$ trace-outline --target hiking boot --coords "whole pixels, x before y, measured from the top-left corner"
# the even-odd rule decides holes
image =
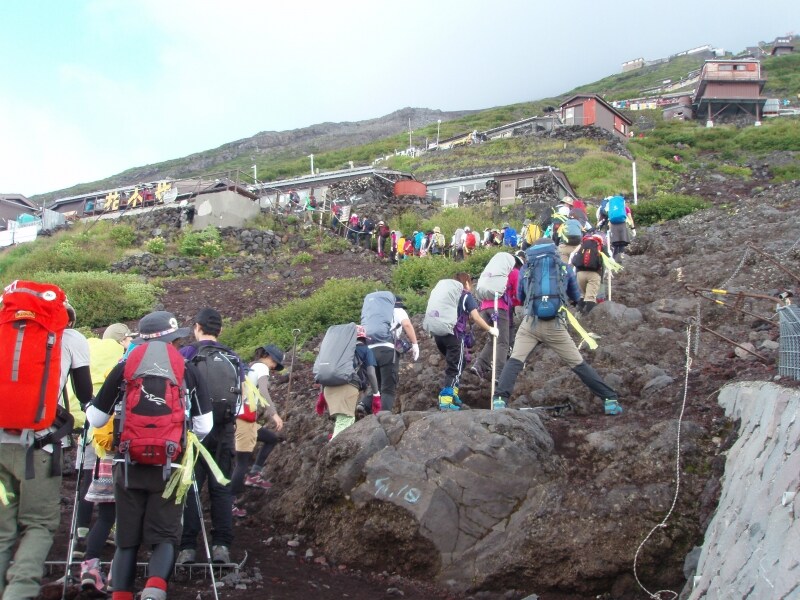
[[[167,596],[166,591],[159,588],[153,587],[147,587],[142,590],[140,597],[140,600],[166,600]]]
[[[231,562],[229,550],[228,546],[220,545],[213,545],[212,548],[212,563],[227,564]]]
[[[101,570],[100,558],[94,558],[81,562],[80,583],[82,589],[87,590],[95,590],[99,592],[105,592],[106,586],[105,579]]]
[[[358,421],[365,417],[367,414],[366,406],[363,403],[359,402],[356,407],[355,411],[355,415],[356,421]]]
[[[460,401],[457,396],[452,387],[444,387],[439,394],[439,408],[444,411],[449,410],[460,410]]]
[[[190,564],[196,562],[196,549],[187,548],[180,551],[178,555],[176,560],[176,564]]]
[[[246,516],[247,516],[247,512],[245,508],[238,507],[234,504],[232,507],[232,515],[233,517],[242,518]]]
[[[604,411],[606,415],[618,415],[623,413],[623,408],[619,403],[617,399],[606,399],[604,402]]]
[[[80,561],[84,559],[86,548],[86,539],[84,538],[78,537],[74,545],[72,553],[72,561]]]
[[[247,475],[245,479],[245,485],[251,487],[257,487],[263,489],[270,489],[273,485],[259,473]]]
[[[494,410],[505,409],[507,406],[506,402],[503,398],[499,396],[495,396],[492,401],[492,409]]]

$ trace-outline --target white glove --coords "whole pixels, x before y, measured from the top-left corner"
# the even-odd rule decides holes
[[[497,327],[493,326],[489,328],[488,333],[493,336],[495,337],[499,336],[499,330]]]
[[[413,343],[411,348],[413,361],[417,361],[419,357],[419,346],[417,343]]]

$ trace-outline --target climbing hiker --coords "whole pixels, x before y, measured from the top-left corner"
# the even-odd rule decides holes
[[[451,247],[453,254],[452,258],[456,261],[461,261],[464,257],[464,246],[466,234],[465,230],[462,228],[457,228],[454,233],[451,240]]]
[[[72,431],[74,419],[67,405],[72,402],[84,404],[91,399],[92,391],[88,345],[84,336],[74,329],[75,315],[62,290],[53,285],[28,281],[15,281],[4,290],[0,314],[0,362],[9,366],[0,377],[0,593],[3,598],[34,598],[38,596],[46,559],[60,521],[62,470],[61,440]],[[71,378],[71,393],[62,394]],[[18,365],[19,371],[10,369],[11,364]]]
[[[630,243],[632,239],[631,230],[633,227],[633,217],[630,209],[622,195],[618,195],[609,198],[607,207],[608,235],[612,252],[611,253],[612,258],[617,262],[621,262],[625,249]]]
[[[433,229],[433,234],[431,240],[430,253],[433,255],[439,255],[443,254],[446,246],[446,240],[439,226],[435,226]]]
[[[514,307],[520,305],[517,295],[518,284],[520,269],[524,263],[524,257],[516,254],[510,259],[508,253],[499,253],[491,259],[478,282],[477,291],[482,293],[482,283],[487,279],[485,273],[494,270],[495,275],[487,280],[499,279],[497,290],[500,294],[497,300],[497,313],[494,319],[495,309],[494,290],[487,286],[487,292],[483,294],[478,312],[486,322],[494,322],[499,332],[497,338],[495,371],[497,376],[502,371],[508,355],[512,320],[512,312]],[[489,337],[474,363],[469,368],[469,372],[482,381],[492,370],[493,340]],[[504,258],[508,261],[506,269],[496,266],[499,259],[495,257]]]
[[[438,282],[431,292],[426,309],[423,328],[433,336],[438,350],[445,358],[446,364],[442,387],[438,398],[440,410],[460,410],[462,403],[458,395],[459,380],[464,366],[466,349],[472,346],[474,341],[469,323],[470,319],[493,336],[499,336],[498,328],[486,322],[479,313],[477,302],[471,293],[472,287],[470,274],[463,272],[455,274],[454,279],[445,279]]]
[[[415,331],[401,301],[392,292],[380,291],[368,294],[362,303],[361,324],[365,329],[369,347],[373,354],[376,362],[376,375],[381,398],[381,406],[378,410],[392,411],[394,404],[399,373],[400,360],[404,350],[411,352],[414,362],[419,359],[419,348]],[[358,403],[355,412],[357,420],[374,412],[370,397],[365,396]],[[406,350],[401,343],[398,352],[398,341],[402,341],[404,332],[410,345]]]
[[[502,231],[503,236],[502,239],[502,245],[515,249],[518,244],[518,238],[516,230],[507,222],[503,224]]]
[[[575,268],[577,281],[582,297],[579,303],[580,312],[587,314],[597,305],[597,295],[601,286],[604,264],[603,256],[604,248],[604,237],[599,234],[584,236],[580,245],[571,257],[571,264]]]
[[[620,415],[623,410],[618,400],[618,394],[605,383],[596,372],[583,358],[569,335],[566,325],[566,303],[570,301],[576,304],[580,299],[580,294],[574,273],[562,263],[551,239],[542,237],[535,245],[528,249],[525,271],[519,282],[518,296],[525,308],[525,316],[517,331],[511,355],[500,376],[495,395],[492,400],[494,409],[505,408],[513,390],[517,378],[527,360],[539,344],[552,349],[563,362],[567,363],[589,389],[603,400],[605,415]]]
[[[334,429],[330,439],[334,438],[356,421],[355,412],[360,393],[364,392],[369,388],[372,392],[372,407],[374,412],[379,412],[381,399],[375,370],[376,364],[374,355],[367,345],[367,336],[364,326],[351,323],[328,327],[313,368],[315,379],[322,387],[316,407],[317,414],[322,415],[326,407],[335,420]]]
[[[212,406],[214,425],[212,430],[202,443],[214,459],[223,476],[229,480],[233,471],[233,458],[235,450],[234,432],[236,419],[241,406],[243,377],[245,369],[242,361],[234,351],[217,341],[222,329],[222,316],[217,310],[209,307],[201,309],[194,321],[193,332],[196,342],[181,348],[180,352],[185,359],[195,365],[206,385]],[[207,484],[211,510],[212,562],[230,563],[230,547],[233,541],[233,527],[232,516],[233,496],[230,482],[221,483],[212,476],[210,464],[199,460],[195,467],[195,480],[198,493]],[[180,549],[176,562],[182,564],[195,562],[197,539],[202,530],[193,488],[185,504]]]
[[[114,494],[117,511],[116,550],[111,568],[115,600],[133,600],[139,546],[144,545],[150,552],[145,587],[141,594],[141,599],[162,600],[166,598],[167,583],[172,572],[181,529],[185,492],[175,475],[192,465],[183,465],[183,469],[172,469],[173,463],[180,463],[188,453],[184,445],[200,446],[193,440],[202,440],[213,426],[212,408],[206,385],[194,364],[185,361],[172,343],[191,334],[189,328],[180,328],[174,315],[165,311],[154,311],[142,318],[138,325],[139,337],[144,341],[113,369],[87,410],[87,419],[94,428],[102,428],[114,414],[116,405],[122,402],[121,427],[113,470]],[[187,431],[186,414],[188,409],[192,431]]]
[[[269,382],[271,371],[282,370],[285,356],[284,352],[271,343],[258,347],[255,351],[244,381],[243,398],[236,422],[235,437],[236,462],[231,481],[231,491],[235,498],[240,496],[245,486],[269,489],[272,484],[264,473],[264,467],[270,454],[280,440],[277,434],[283,429],[283,420],[278,414],[269,394]],[[246,509],[233,502],[232,515],[239,518],[246,516]],[[257,442],[263,443],[252,466],[249,465]],[[273,422],[275,432],[261,422]]]

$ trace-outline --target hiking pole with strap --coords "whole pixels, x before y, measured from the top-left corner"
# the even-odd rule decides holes
[[[77,515],[80,498],[80,487],[85,459],[85,451],[88,435],[89,423],[88,420],[84,422],[79,449],[79,466],[77,474],[73,507],[69,535],[68,550],[61,600],[66,600],[67,589],[71,576],[71,570],[75,541],[75,537],[77,522]],[[60,444],[60,440],[55,442]]]
[[[296,351],[297,339],[302,330],[296,328],[292,329],[293,341],[292,353],[290,365],[290,369],[288,386],[287,395],[287,400],[290,398],[292,386],[293,372],[293,368],[295,357]]]
[[[194,473],[193,471],[192,476],[192,484],[194,492],[201,529],[209,570],[211,574],[212,587],[215,600],[219,600],[212,557],[208,540],[200,498],[199,491]]]
[[[490,410],[494,410],[493,402],[495,390],[496,367],[497,349],[497,340],[498,336],[493,335],[492,357],[492,370],[491,383],[490,406]],[[498,314],[498,293],[494,292],[494,311],[492,315],[493,324],[496,329],[498,328],[499,315]]]

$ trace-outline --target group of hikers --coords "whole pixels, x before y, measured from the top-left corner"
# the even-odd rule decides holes
[[[270,372],[283,369],[284,354],[274,343],[257,347],[249,364],[217,340],[222,328],[222,315],[212,307],[199,311],[191,327],[180,327],[174,314],[157,310],[141,318],[136,334],[120,322],[106,327],[101,339],[87,338],[75,329],[76,313],[58,286],[18,280],[6,288],[0,313],[0,361],[13,367],[0,374],[0,512],[0,597],[7,600],[30,599],[38,596],[45,563],[60,521],[62,448],[78,434],[75,463],[77,478],[64,587],[72,580],[71,563],[80,560],[79,582],[82,588],[104,593],[113,587],[113,600],[134,600],[138,550],[144,546],[150,553],[141,600],[164,600],[174,565],[196,563],[198,538],[202,534],[206,554],[202,562],[228,564],[234,536],[232,518],[247,515],[235,502],[247,486],[269,490],[271,484],[262,470],[284,424],[269,397]],[[199,493],[207,485],[211,520],[210,543],[205,531]],[[116,545],[110,573],[104,573],[100,559],[108,540]],[[250,464],[258,441],[264,445]]]
[[[69,564],[80,559],[80,585],[101,592],[113,587],[113,600],[134,600],[138,549],[143,546],[151,552],[141,600],[165,600],[168,581],[175,565],[196,563],[198,538],[202,535],[208,563],[230,564],[234,517],[246,516],[246,509],[236,503],[246,486],[268,490],[271,485],[263,469],[284,425],[268,393],[271,374],[284,368],[285,353],[270,342],[256,348],[249,364],[219,341],[223,317],[215,308],[203,308],[189,327],[180,327],[174,314],[159,309],[142,317],[135,333],[120,322],[106,327],[101,339],[87,338],[75,329],[76,315],[62,290],[50,284],[16,280],[4,290],[0,312],[0,364],[11,366],[0,374],[0,598],[9,599],[36,598],[60,516],[62,444],[80,430],[75,461],[78,474],[64,586],[70,581]],[[508,408],[519,372],[539,344],[551,348],[601,401],[606,415],[620,415],[623,410],[617,394],[584,359],[566,329],[569,322],[591,347],[595,342],[580,326],[573,312],[587,314],[596,305],[604,271],[619,271],[622,254],[633,233],[630,211],[621,196],[609,198],[598,208],[596,225],[591,225],[577,199],[564,198],[545,227],[526,220],[520,237],[507,223],[502,229],[501,246],[476,281],[465,271],[438,282],[430,292],[423,324],[446,363],[438,395],[438,409],[448,412],[465,408],[458,391],[474,341],[473,324],[490,334],[467,370],[479,382],[491,383],[490,405],[493,410]],[[312,371],[320,389],[315,411],[333,418],[332,440],[360,418],[394,409],[401,360],[420,358],[419,340],[402,298],[388,291],[376,291],[365,296],[359,322],[332,326],[324,336]],[[199,493],[206,485],[211,519],[210,543],[206,535]],[[116,545],[110,573],[103,573],[100,558],[108,538]],[[253,453],[259,441],[263,444],[252,465]]]

